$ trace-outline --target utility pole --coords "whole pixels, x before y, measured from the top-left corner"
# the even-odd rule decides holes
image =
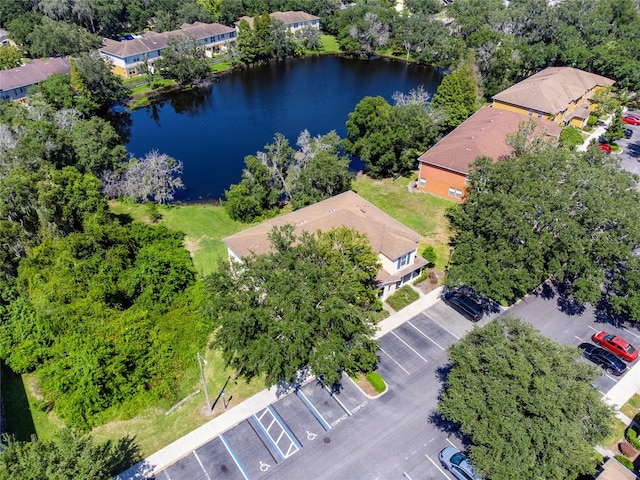
[[[207,407],[207,412],[211,412],[211,406],[209,397],[205,378],[203,368],[203,362],[205,365],[208,363],[198,352],[197,354],[197,358],[199,366],[201,378],[205,395]]]

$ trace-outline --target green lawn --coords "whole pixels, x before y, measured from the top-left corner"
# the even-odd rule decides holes
[[[201,274],[206,275],[215,270],[218,259],[227,259],[227,251],[221,239],[251,226],[251,224],[245,224],[232,220],[221,206],[206,204],[196,204],[194,205],[172,206],[158,206],[158,212],[161,216],[161,223],[171,229],[185,233],[185,246],[192,256],[196,270]],[[114,213],[128,215],[135,220],[150,222],[150,211],[147,205],[131,204],[125,204],[118,202],[111,202],[111,209]]]
[[[340,48],[338,44],[337,40],[334,36],[328,35],[322,35],[321,39],[322,43],[320,50],[320,52],[325,53],[340,53]]]
[[[456,202],[424,193],[408,192],[409,179],[402,177],[394,182],[392,179],[374,180],[361,175],[353,184],[353,190],[370,202],[397,220],[411,228],[424,237],[420,245],[434,245],[437,257],[435,262],[436,268],[443,270],[447,263],[449,252],[448,242],[450,234],[448,228],[447,221],[444,215],[447,208],[455,205]]]

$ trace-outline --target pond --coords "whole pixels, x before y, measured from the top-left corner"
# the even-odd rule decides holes
[[[175,199],[183,201],[215,200],[224,198],[224,189],[240,181],[245,156],[255,154],[273,141],[277,132],[284,134],[294,148],[298,135],[306,128],[312,136],[323,135],[334,129],[343,139],[346,135],[345,123],[358,102],[365,96],[381,96],[391,103],[394,91],[406,93],[421,85],[432,95],[440,84],[441,74],[428,67],[405,64],[399,61],[350,59],[334,56],[315,56],[270,63],[236,71],[220,76],[209,86],[188,91],[166,93],[151,105],[122,115],[121,122],[126,124],[125,143],[130,154],[140,158],[153,149],[182,161],[184,165],[182,178],[186,188],[178,192]],[[352,166],[356,170],[359,166],[356,161]]]

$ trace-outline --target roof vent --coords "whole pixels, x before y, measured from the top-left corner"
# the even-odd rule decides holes
[[[471,152],[472,149],[468,147],[465,149],[469,152]]]

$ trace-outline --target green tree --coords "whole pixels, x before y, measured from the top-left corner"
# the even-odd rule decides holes
[[[467,201],[449,211],[448,216],[454,235],[451,245],[455,248],[445,282],[448,286],[463,284],[472,286],[479,292],[503,304],[511,304],[552,276],[567,287],[573,298],[579,302],[596,303],[611,286],[611,274],[632,255],[632,251],[640,242],[640,225],[638,221],[640,195],[636,189],[636,178],[621,169],[617,162],[598,152],[591,151],[581,154],[551,147],[496,163],[487,158],[478,159],[469,176]]]
[[[50,76],[45,80],[36,86],[36,91],[41,94],[45,101],[57,110],[74,108],[76,104],[75,96],[70,81],[70,76],[67,74],[55,74]],[[75,63],[70,57],[70,67],[73,61],[73,68],[76,68]]]
[[[250,255],[240,264],[221,264],[217,272],[206,279],[210,301],[208,310],[218,328],[213,344],[221,350],[225,363],[247,379],[262,377],[267,385],[284,384],[299,384],[310,370],[329,385],[339,382],[342,371],[349,373],[371,371],[377,362],[375,341],[370,338],[374,327],[366,314],[378,304],[373,280],[379,268],[378,258],[371,248],[366,237],[344,227],[315,235],[305,232],[296,238],[291,224],[272,230],[270,237],[272,252],[264,255]]]
[[[442,113],[441,125],[447,130],[452,130],[463,122],[477,110],[477,84],[470,65],[466,65],[444,77],[432,99],[431,108]]]
[[[347,137],[342,144],[345,152],[359,157],[364,162],[366,171],[374,178],[379,178],[404,174],[415,169],[418,156],[436,142],[437,128],[430,115],[420,102],[391,106],[383,97],[366,97],[356,105],[354,112],[350,112],[347,124]]]
[[[580,131],[577,127],[573,126],[567,126],[561,131],[559,139],[561,145],[566,147],[572,150],[583,143],[584,139]]]
[[[73,148],[75,152],[76,160],[75,165],[78,170],[84,173],[92,173],[98,177],[105,170],[117,170],[121,169],[126,158],[126,151],[117,133],[110,123],[94,115],[88,120],[80,120],[73,125],[70,135]]]
[[[40,23],[33,26],[33,30],[29,35],[25,47],[32,57],[45,57],[57,55],[69,55],[82,53],[98,48],[101,44],[101,39],[97,36],[91,34],[81,27],[60,21],[52,20],[48,18],[43,18]]]
[[[163,76],[174,79],[180,83],[188,83],[205,78],[210,72],[209,67],[202,48],[197,45],[195,39],[185,39],[181,37],[173,37],[168,40],[167,48],[163,52],[162,58],[158,60],[157,65]]]
[[[65,479],[90,480],[110,478],[122,472],[124,468],[141,460],[138,446],[130,438],[124,438],[116,442],[107,442],[103,444],[96,444],[92,438],[64,428],[53,440],[44,441],[35,437],[27,442],[17,441],[11,437],[7,437],[0,456],[0,479],[32,480],[43,479],[61,480]]]
[[[593,366],[575,360],[581,355],[575,347],[559,345],[543,336],[530,325],[516,319],[507,317],[493,321],[481,329],[476,329],[448,349],[450,368],[437,411],[447,419],[460,425],[461,432],[470,439],[470,456],[474,465],[485,475],[495,480],[503,480],[540,478],[561,480],[572,479],[594,472],[597,466],[593,448],[608,435],[613,417],[613,408],[605,405],[598,391],[591,386],[598,374]]]
[[[95,103],[97,110],[103,109],[111,104],[123,99],[127,97],[129,91],[123,86],[122,78],[112,73],[102,57],[95,50],[94,52],[80,55],[76,60],[78,72],[87,91],[91,102]],[[71,82],[74,86],[74,79],[71,75]],[[81,95],[86,96],[86,92],[81,92]]]
[[[0,46],[0,70],[11,69],[20,66],[22,63],[22,53],[17,47],[10,45],[5,46]]]

